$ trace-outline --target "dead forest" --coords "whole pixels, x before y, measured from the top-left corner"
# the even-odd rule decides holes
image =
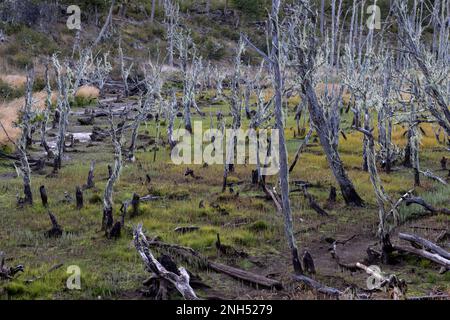
[[[238,1],[109,1],[82,16],[82,28],[63,32],[65,47],[48,38],[42,47],[56,46],[53,52],[39,53],[19,71],[4,64],[14,60],[12,46],[19,42],[18,24],[29,23],[28,28],[65,28],[66,2],[40,1],[32,16],[20,1],[9,0],[0,5],[0,93],[10,74],[22,74],[21,93],[16,97],[4,96],[0,102],[0,299],[300,299],[338,299],[449,300],[450,290],[450,246],[449,237],[450,187],[450,0],[410,0],[329,0],[255,1],[266,5],[260,20],[246,16]],[[224,59],[205,55],[204,42],[214,42],[204,27],[216,23],[236,31],[233,40],[221,40],[230,51]],[[219,147],[227,150],[217,162],[173,163],[186,139],[194,143],[188,159],[197,147],[217,155]],[[248,129],[256,133],[256,164],[245,151],[252,137],[247,136],[240,151],[238,134]],[[276,158],[277,174],[268,174],[268,158]],[[38,50],[37,35],[27,38],[29,50]],[[205,134],[197,146],[191,136],[200,128]],[[143,33],[154,27],[147,41]],[[277,134],[262,135],[276,128]]]

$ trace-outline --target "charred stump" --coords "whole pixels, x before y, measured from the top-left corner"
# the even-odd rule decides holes
[[[49,238],[58,238],[62,236],[63,231],[59,224],[58,223],[56,218],[49,210],[48,214],[52,224],[52,228],[49,230],[45,232],[45,236]]]
[[[83,193],[81,187],[77,186],[76,189],[76,208],[79,210],[83,208]]]
[[[91,161],[90,167],[87,180],[87,185],[86,183],[85,189],[90,189],[94,187],[95,187],[94,177],[95,161],[94,159],[93,161]]]
[[[46,209],[48,206],[48,198],[45,186],[43,184],[42,187],[41,185],[39,189],[40,191],[40,195],[42,203],[42,204]]]
[[[447,170],[447,159],[444,155],[440,161],[442,171],[443,170]]]
[[[138,194],[134,193],[133,196],[132,201],[131,199],[132,210],[130,214],[131,217],[134,217],[138,215],[139,213],[140,200],[140,196]]]

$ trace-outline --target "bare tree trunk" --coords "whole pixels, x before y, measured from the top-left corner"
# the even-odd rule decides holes
[[[95,41],[94,40],[93,47],[94,47],[98,45],[102,39],[109,25],[112,21],[112,16],[113,10],[115,3],[116,0],[112,0],[111,3],[110,9],[109,10],[108,15],[102,28],[98,36]]]
[[[360,197],[356,191],[351,180],[349,179],[339,155],[338,151],[331,146],[329,127],[325,120],[325,118],[318,101],[313,87],[309,79],[305,79],[302,84],[303,91],[308,100],[308,108],[311,118],[311,119],[315,126],[322,146],[327,158],[330,167],[340,187],[343,196],[346,203],[350,205],[363,206],[364,202]]]
[[[271,68],[274,74],[275,108],[275,116],[276,126],[279,132],[279,150],[280,166],[279,177],[281,189],[282,210],[284,217],[285,231],[289,246],[291,250],[293,267],[297,274],[302,274],[303,270],[299,260],[297,245],[294,237],[292,216],[289,195],[289,177],[287,153],[284,132],[282,104],[283,80],[280,65],[281,53],[279,50],[281,43],[279,36],[279,27],[278,18],[280,6],[280,0],[272,0],[272,9],[270,19],[272,41],[272,45],[270,57],[271,61]]]
[[[156,1],[157,0],[152,0],[151,13],[150,22],[152,22],[153,23],[155,15]]]
[[[46,90],[47,95],[46,100],[46,104],[45,109],[43,113],[43,119],[41,123],[41,144],[44,149],[46,152],[48,157],[51,157],[53,153],[51,151],[46,139],[46,133],[49,116],[51,109],[51,89],[49,75],[48,65],[47,63],[45,72]]]

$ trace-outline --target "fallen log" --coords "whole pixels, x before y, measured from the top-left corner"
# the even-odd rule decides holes
[[[174,230],[174,232],[184,234],[190,232],[196,231],[200,229],[199,227],[195,226],[185,226],[181,227],[176,227]]]
[[[305,276],[303,275],[293,275],[293,280],[303,283],[314,290],[320,293],[324,294],[338,298],[342,293],[341,291],[335,288],[329,287],[320,283],[313,279]]]
[[[445,258],[446,259],[450,259],[450,253],[445,250],[432,242],[416,235],[412,235],[403,233],[399,233],[399,238],[403,240],[408,241],[412,244],[416,244],[437,254]]]
[[[427,171],[418,171],[426,177],[432,180],[437,181],[445,185],[449,185],[448,184],[445,180],[440,177],[436,175],[432,172],[429,170],[425,170]]]
[[[175,254],[187,262],[195,265],[203,269],[209,269],[221,273],[223,273],[233,278],[241,280],[247,283],[268,288],[282,289],[282,285],[279,281],[272,279],[253,273],[233,267],[210,261],[204,257],[199,253],[191,248],[178,245],[165,243],[157,240],[152,240],[148,242],[148,246],[152,248],[152,246],[165,249]]]
[[[420,205],[426,209],[434,214],[438,214],[440,213],[450,215],[450,210],[445,208],[436,208],[429,204],[423,199],[421,197],[411,196],[405,200],[405,204],[408,206],[412,204],[416,204]]]
[[[394,246],[393,245],[393,249],[397,251],[411,253],[434,262],[444,267],[448,270],[450,269],[450,260],[446,259],[443,257],[437,254],[431,253],[425,250],[421,249],[417,249],[412,247]]]
[[[279,281],[272,279],[253,273],[240,269],[218,263],[214,262],[209,262],[209,268],[217,272],[223,273],[228,275],[236,279],[263,287],[268,288],[282,289],[282,285]]]

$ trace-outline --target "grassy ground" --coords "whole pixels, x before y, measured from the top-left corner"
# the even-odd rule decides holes
[[[234,182],[234,193],[221,193],[223,166],[188,165],[199,179],[183,175],[188,166],[171,164],[169,147],[159,145],[154,159],[153,145],[146,139],[139,140],[147,151],[139,150],[136,163],[125,163],[120,180],[114,187],[115,217],[118,217],[121,201],[131,198],[134,191],[142,196],[149,194],[163,196],[161,200],[142,204],[139,215],[134,219],[127,218],[124,232],[119,240],[107,240],[101,231],[102,197],[107,177],[107,164],[112,163],[112,146],[108,138],[105,143],[78,144],[75,151],[66,153],[68,158],[57,177],[47,177],[51,169],[41,174],[33,174],[32,183],[35,205],[21,209],[16,207],[16,194],[22,191],[21,179],[14,177],[14,170],[10,162],[0,161],[0,250],[5,252],[8,265],[24,264],[26,271],[13,281],[0,281],[0,297],[4,299],[133,299],[141,297],[142,281],[148,277],[134,248],[131,235],[132,227],[142,222],[149,237],[159,236],[164,241],[192,247],[211,259],[237,266],[279,279],[284,282],[284,291],[258,290],[219,274],[202,272],[192,265],[187,265],[188,269],[197,274],[214,289],[199,292],[200,296],[217,296],[231,298],[301,298],[305,299],[316,298],[314,294],[304,290],[290,280],[291,269],[289,254],[284,234],[282,217],[277,214],[272,203],[256,196],[263,193],[250,185],[252,165],[241,165],[230,175],[229,182]],[[324,237],[343,239],[358,235],[341,249],[345,262],[363,261],[368,246],[376,243],[377,211],[368,173],[361,171],[361,134],[347,130],[348,141],[340,141],[340,151],[346,168],[357,190],[367,203],[366,207],[357,209],[344,206],[342,197],[338,195],[338,204],[328,209],[330,217],[322,217],[310,209],[302,196],[298,192],[291,195],[297,243],[300,249],[308,249],[316,261],[317,279],[343,289],[352,283],[365,288],[366,274],[342,272],[331,258]],[[425,260],[404,255],[392,266],[381,266],[383,271],[394,272],[407,281],[411,295],[426,294],[434,290],[450,291],[449,274],[438,275],[439,267]],[[310,191],[324,206],[331,186],[336,185],[318,141],[312,140],[290,177],[291,181],[300,179],[319,184]],[[433,241],[440,231],[411,228],[416,226],[448,229],[449,218],[442,215],[423,218],[421,207],[413,206],[400,210],[404,220],[411,219],[400,230],[418,233]],[[439,161],[445,154],[445,148],[435,141],[431,127],[423,125],[426,135],[422,137],[421,164],[445,177],[446,172],[439,171]],[[396,166],[391,174],[380,173],[386,191],[395,199],[413,187],[413,176],[411,170]],[[437,207],[449,207],[450,189],[422,177],[422,186],[416,189],[417,193]],[[38,190],[40,185],[46,185],[51,210],[57,217],[65,232],[60,239],[47,239],[43,234],[51,226],[46,211],[40,203]],[[64,192],[75,198],[75,186],[85,184],[91,160],[96,160],[95,180],[96,187],[84,192],[85,208],[76,210],[74,201],[66,202]],[[219,256],[214,245],[218,232],[223,243],[248,253],[252,258],[241,259]],[[286,130],[290,160],[301,140],[294,137],[295,122],[293,108],[296,102],[291,100]],[[66,289],[67,267],[75,264],[81,268],[81,290]],[[173,232],[175,227],[193,225],[201,227],[198,231],[181,235]],[[395,127],[393,136],[396,144],[405,145],[404,128]],[[149,122],[141,128],[141,135],[155,137],[155,122]],[[227,105],[209,106],[206,100],[201,102],[204,112],[223,110],[227,114]],[[91,129],[75,125],[76,118],[72,116],[70,132],[81,132]],[[343,114],[343,127],[348,128],[351,123],[350,115]],[[228,214],[223,216],[214,206],[218,203]],[[62,262],[63,266],[47,274],[51,267]],[[203,125],[205,129],[209,128],[209,118],[205,117]],[[42,275],[41,279],[29,283],[25,281]],[[152,178],[150,183],[146,183],[146,173]],[[166,128],[162,125],[161,130],[164,140]],[[105,122],[100,121],[96,125],[107,127]],[[203,199],[206,208],[198,208]],[[275,182],[276,177],[269,177],[268,182]],[[36,144],[33,153],[40,153]]]

